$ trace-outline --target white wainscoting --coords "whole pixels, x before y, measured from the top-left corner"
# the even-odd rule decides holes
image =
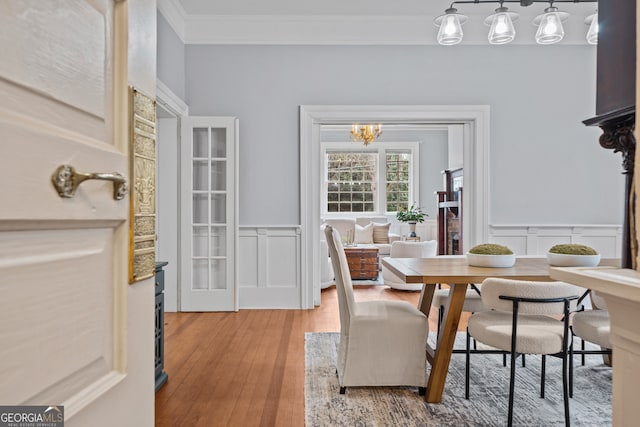
[[[496,225],[489,225],[489,241],[507,246],[518,255],[544,255],[552,245],[574,243],[587,245],[595,249],[605,258],[621,258],[622,246],[622,225],[595,225],[591,224],[583,225]]]
[[[240,226],[238,268],[239,266],[239,309],[265,308],[276,309],[297,309],[302,308],[301,239],[301,227],[297,225],[291,226]]]

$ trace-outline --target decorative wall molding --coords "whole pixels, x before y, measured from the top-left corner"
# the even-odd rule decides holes
[[[518,255],[544,255],[550,247],[556,244],[575,243],[583,244],[593,247],[605,258],[621,258],[622,246],[622,225],[610,224],[603,225],[597,224],[547,224],[543,225],[529,224],[502,224],[489,226],[489,241],[495,243],[506,245]]]
[[[156,83],[156,102],[176,116],[189,116],[189,108],[187,104],[165,84],[157,78]]]
[[[266,226],[253,226],[240,226],[238,263],[239,269],[239,303],[240,309],[303,309],[301,295],[302,278],[301,269],[301,229],[300,225]]]

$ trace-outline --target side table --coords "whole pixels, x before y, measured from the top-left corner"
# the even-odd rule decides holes
[[[346,247],[344,248],[352,280],[364,279],[375,280],[378,278],[379,271],[378,260],[378,248],[374,246],[357,246],[353,247]]]

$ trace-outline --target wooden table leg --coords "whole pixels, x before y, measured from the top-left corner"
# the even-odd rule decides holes
[[[445,309],[443,322],[433,361],[429,375],[425,400],[430,403],[440,403],[446,380],[448,369],[460,319],[466,293],[467,284],[455,284],[451,286],[449,302]],[[430,295],[433,295],[434,284]]]
[[[434,284],[424,284],[421,293],[417,308],[422,312],[428,317],[430,313],[431,304],[436,285]]]

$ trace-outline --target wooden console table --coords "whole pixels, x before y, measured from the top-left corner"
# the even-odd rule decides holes
[[[352,280],[364,279],[375,280],[378,278],[379,271],[378,260],[378,248],[373,246],[357,246],[353,247],[345,247],[344,249],[348,264]]]

